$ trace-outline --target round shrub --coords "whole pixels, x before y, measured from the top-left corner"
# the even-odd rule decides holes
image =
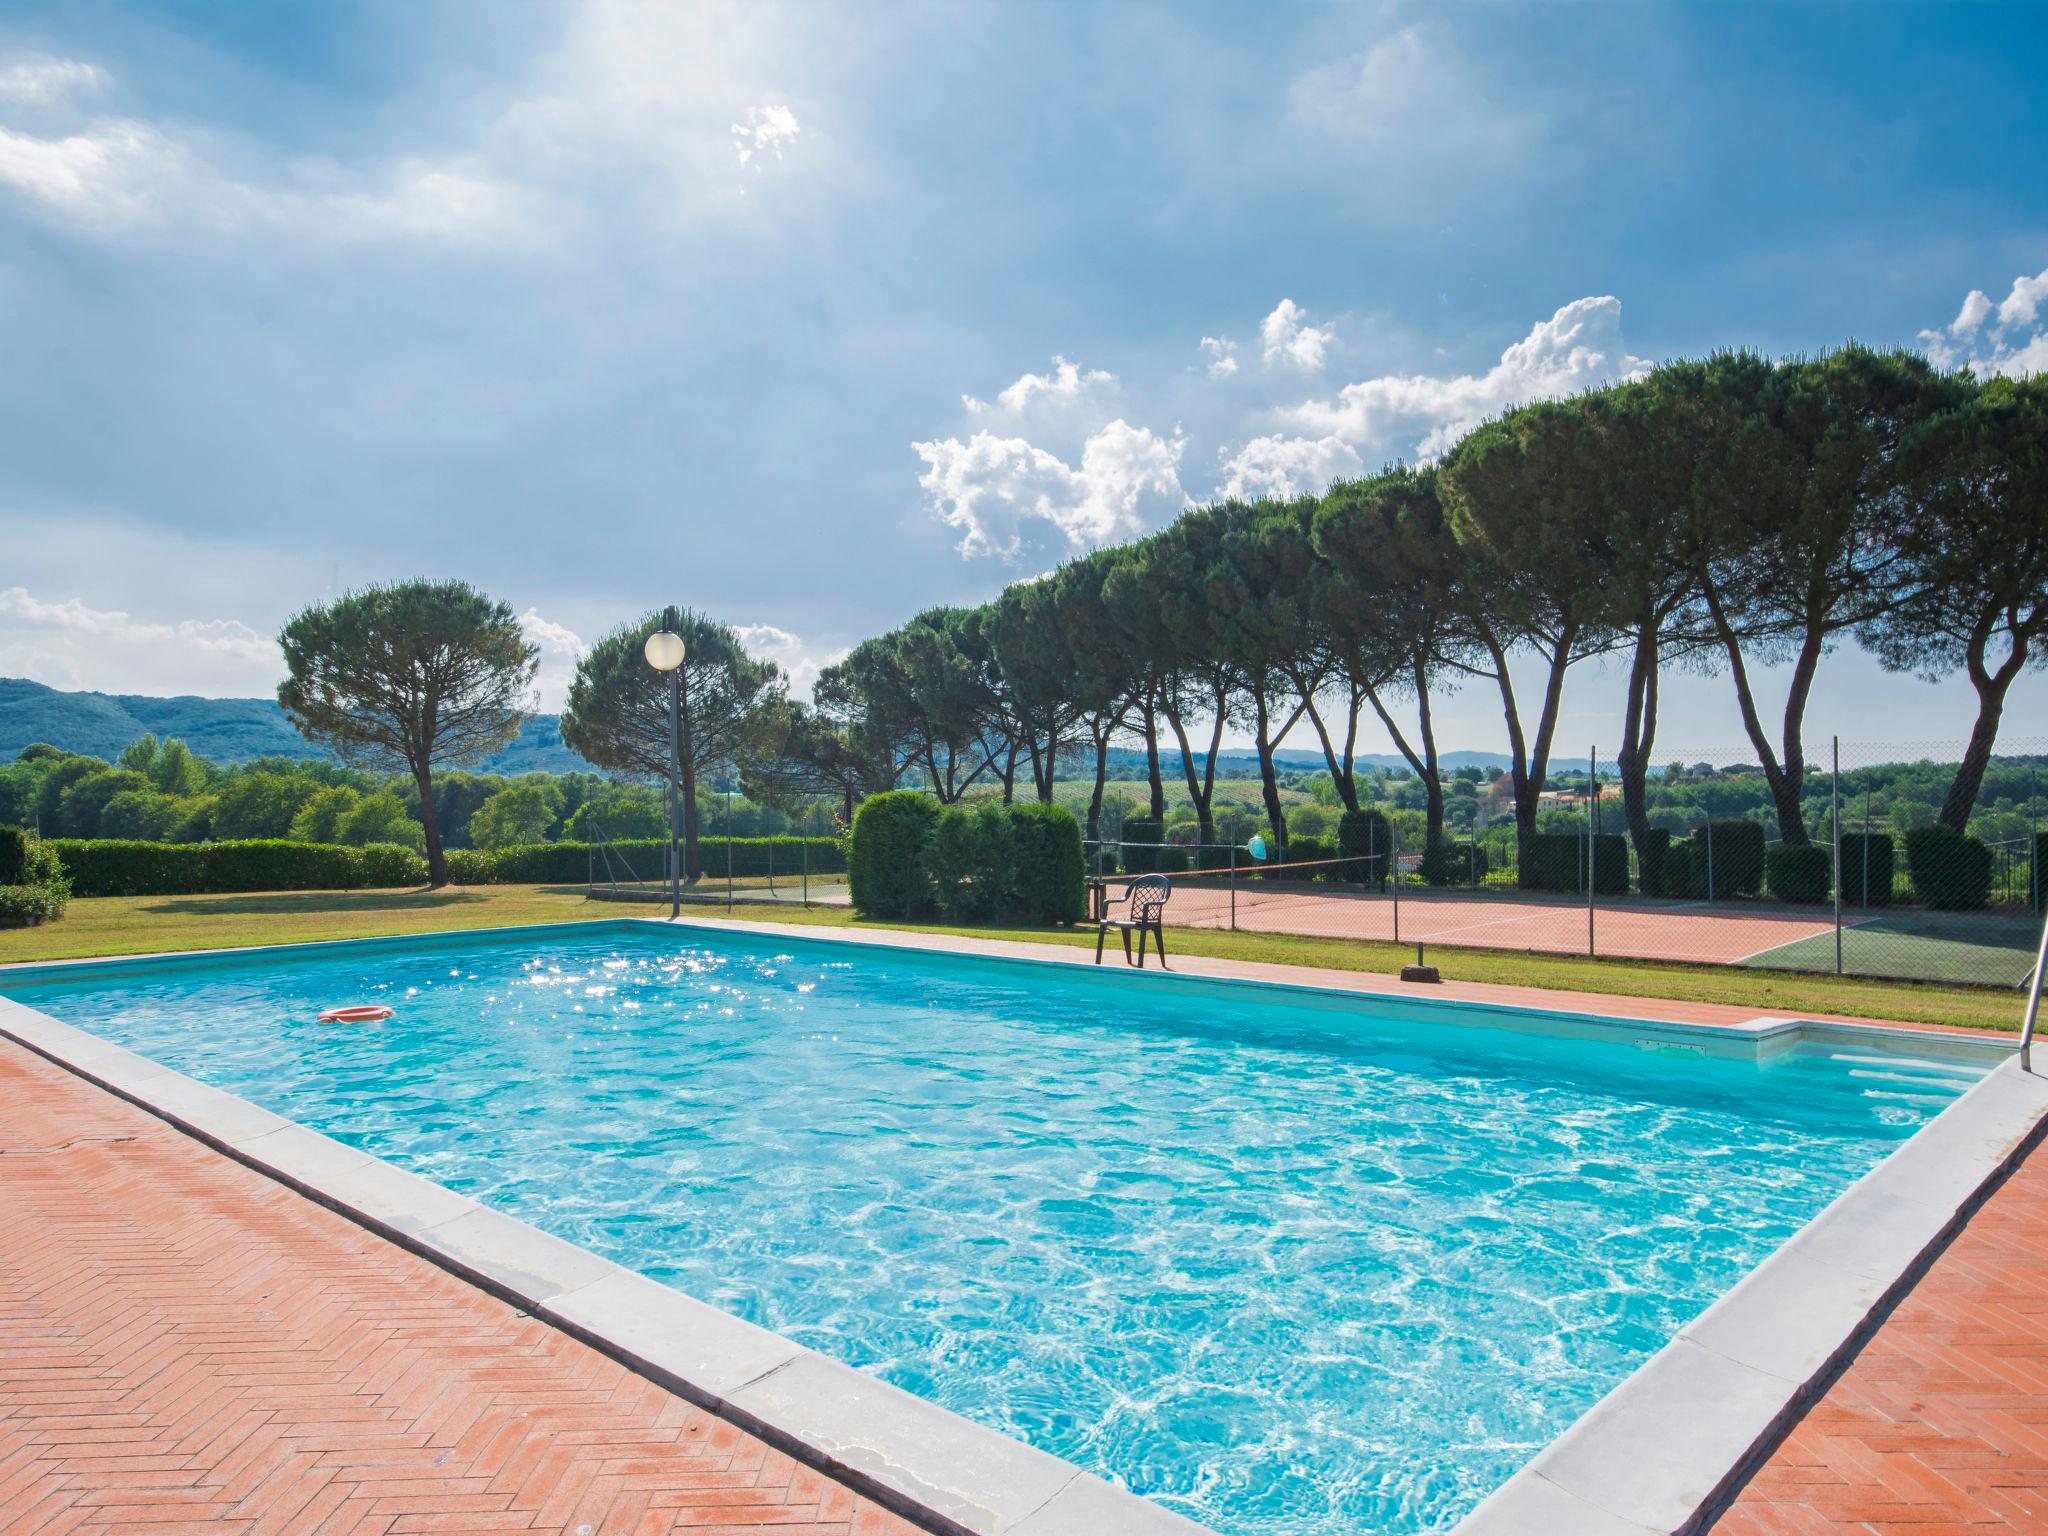
[[[1767,859],[1768,891],[1778,900],[1790,903],[1815,904],[1826,902],[1831,894],[1831,850],[1824,846],[1810,843],[1782,845],[1770,850]]]
[[[932,900],[926,848],[940,815],[937,802],[923,792],[904,790],[884,792],[869,796],[856,812],[848,861],[850,895],[854,907],[865,917],[898,920],[930,911]]]
[[[1906,836],[1907,865],[1914,889],[1928,906],[1940,910],[1980,910],[1988,905],[1992,874],[1992,855],[1987,844],[1938,823],[1909,831]]]
[[[0,828],[0,873],[10,877],[0,880],[0,928],[33,926],[62,916],[71,890],[58,854],[39,838],[29,837],[17,828]]]

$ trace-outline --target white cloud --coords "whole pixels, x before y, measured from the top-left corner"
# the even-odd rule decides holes
[[[1982,378],[1998,373],[2017,376],[2048,371],[2048,329],[2041,326],[2043,305],[2048,302],[2048,268],[2037,276],[2016,276],[2006,297],[1994,306],[1986,292],[1974,289],[1967,295],[1955,319],[1946,328],[1922,330],[1917,338],[1930,359],[1942,368],[1968,366]]]
[[[76,96],[96,93],[106,85],[107,77],[97,66],[77,60],[62,59],[40,54],[25,54],[0,66],[0,101],[35,106],[50,106],[65,102]]]
[[[959,531],[961,556],[1019,557],[1029,524],[1057,534],[1075,553],[1143,530],[1152,514],[1171,512],[1186,503],[1176,470],[1185,445],[1181,437],[1165,438],[1118,418],[1092,434],[1084,444],[1079,469],[1020,437],[1000,437],[981,430],[965,441],[954,438],[911,445],[927,466],[919,481],[940,521]]]
[[[1218,493],[1221,497],[1248,500],[1266,497],[1288,498],[1318,492],[1335,480],[1359,475],[1363,470],[1362,458],[1352,446],[1334,435],[1315,439],[1274,434],[1251,439],[1237,454],[1225,456]]]
[[[1227,338],[1206,336],[1200,339],[1200,348],[1208,356],[1207,371],[1210,378],[1219,379],[1230,377],[1239,371],[1239,363],[1236,354],[1238,345]]]
[[[1264,361],[1268,368],[1283,363],[1305,372],[1319,372],[1324,364],[1328,345],[1334,338],[1334,329],[1307,325],[1307,313],[1290,298],[1284,298],[1261,323],[1260,330]]]
[[[0,591],[0,674],[30,677],[54,687],[128,693],[192,693],[213,696],[269,696],[284,672],[276,640],[235,619],[142,620],[125,611],[93,608],[78,598],[43,599],[16,585]]]
[[[1061,355],[1054,355],[1050,372],[1046,374],[1026,373],[998,394],[994,406],[971,395],[962,395],[963,404],[973,414],[986,414],[999,407],[1014,414],[1022,414],[1035,400],[1061,405],[1079,402],[1093,395],[1111,390],[1117,381],[1114,374],[1100,370],[1084,370]]]
[[[577,666],[589,649],[581,637],[572,630],[540,615],[536,609],[529,607],[518,619],[522,633],[539,651],[535,687],[542,712],[559,712],[565,703]]]
[[[327,164],[285,165],[272,180],[256,181],[228,172],[196,137],[133,118],[98,117],[62,136],[43,136],[0,125],[0,187],[12,188],[33,210],[77,231],[103,238],[149,230],[218,237],[267,232],[293,239],[458,238],[501,234],[521,221],[517,189],[469,166],[403,159],[369,174],[345,172]]]
[[[1650,364],[1627,353],[1622,337],[1620,300],[1610,297],[1588,297],[1566,305],[1503,352],[1500,362],[1484,374],[1385,376],[1346,385],[1335,400],[1311,401],[1281,413],[1283,419],[1307,434],[1386,450],[1411,446],[1425,459],[1443,453],[1476,424],[1513,406],[1579,392],[1640,374]]]
[[[786,680],[792,695],[808,699],[821,671],[841,660],[848,654],[848,647],[820,651],[795,634],[772,624],[734,625],[743,650],[750,656],[775,663]]]
[[[767,104],[746,108],[745,121],[732,124],[731,131],[739,165],[744,169],[756,159],[771,153],[778,160],[782,159],[785,146],[793,144],[800,134],[800,125],[793,111],[785,104]]]

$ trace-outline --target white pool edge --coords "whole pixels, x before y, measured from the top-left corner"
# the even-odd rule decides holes
[[[1202,1536],[1208,1529],[1080,1469],[374,1157],[1,995],[0,1033],[243,1163],[557,1327],[874,1499],[948,1536]],[[1683,1536],[1706,1528],[1730,1492],[1928,1264],[2048,1122],[2048,1082],[2007,1059],[1925,1124],[1460,1521],[1451,1536]],[[1851,1040],[1936,1054],[1968,1036],[1768,1017],[1730,1026],[1605,1017],[1559,1009],[1576,1020],[1721,1038]],[[1076,964],[1065,957],[991,955],[968,940],[938,945],[687,919],[680,926],[925,954],[947,952],[1026,963]],[[1317,993],[1363,1004],[1387,994],[1243,977],[1233,984]],[[0,974],[133,967],[158,956],[21,965]],[[549,926],[404,935],[400,943],[561,930]],[[194,953],[222,958],[393,940],[358,940]],[[1182,971],[1162,979],[1231,984],[1234,979]],[[1459,1002],[1449,1006],[1491,1013],[1499,1005]]]

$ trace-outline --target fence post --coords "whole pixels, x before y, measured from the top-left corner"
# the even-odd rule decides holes
[[[802,901],[804,908],[808,910],[808,845],[809,841],[808,832],[801,833],[802,841]]]
[[[1589,747],[1587,793],[1586,883],[1588,930],[1588,958],[1596,958],[1595,917],[1597,882],[1597,844],[1595,831],[1598,796],[1597,763],[1597,747]]]
[[[1234,842],[1229,847],[1229,874],[1228,878],[1230,911],[1230,931],[1237,932],[1236,849]]]
[[[1399,901],[1400,883],[1398,827],[1390,823],[1389,877],[1392,897],[1393,942],[1400,943],[1400,905]]]
[[[734,903],[733,862],[733,850],[731,816],[731,765],[728,763],[725,774],[724,797],[725,807],[725,838],[727,846],[727,902],[729,911]]]
[[[2041,885],[2039,865],[2040,836],[2038,810],[2038,767],[2030,773],[2030,839],[2028,847],[2032,901],[2032,907],[2037,915],[2041,910]]]
[[[1706,898],[1711,903],[1717,896],[1714,874],[1713,851],[1713,815],[1709,807],[1705,810],[1706,852]]]
[[[1839,735],[1832,738],[1832,763],[1830,797],[1830,817],[1832,825],[1832,881],[1834,901],[1835,952],[1835,971],[1839,977],[1843,973],[1842,872],[1840,867],[1841,835],[1839,808]]]

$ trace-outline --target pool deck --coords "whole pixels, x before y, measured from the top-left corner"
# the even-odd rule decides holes
[[[604,1262],[478,1209],[419,1228],[382,1221],[333,1191],[380,1187],[373,1160],[9,1004],[20,1043],[0,1038],[0,1532],[21,1533],[558,1531],[583,1536],[678,1529],[844,1536],[925,1530],[862,1495],[872,1489],[903,1510],[947,1509],[930,1529],[1062,1533],[1196,1529],[1144,1504],[1026,1450],[867,1381],[850,1398],[831,1362],[755,1362],[746,1326],[633,1276],[592,1279]],[[1724,1533],[1992,1531],[2048,1529],[2048,1240],[2048,1154],[2034,1152],[1934,1249],[1901,1227],[1886,1242],[1935,1257],[1891,1291],[1844,1369],[1778,1418],[1783,1438],[1759,1440],[1751,1424],[1829,1353],[1833,1315],[1752,1336],[1760,1295],[1727,1299],[1596,1410],[1485,1505],[1471,1530],[1551,1532],[1563,1510],[1583,1532],[1695,1531],[1696,1498],[1718,1483]],[[1891,1206],[1936,1221],[1977,1162],[2039,1116],[2040,1085],[2008,1065],[1976,1091],[2005,1129],[1951,1134],[1936,1161],[1898,1172],[1849,1219],[1801,1235],[1795,1267],[1857,1269],[1856,1294],[1875,1293],[1865,1216]],[[1756,1029],[1754,1010],[1471,984],[1421,989],[1358,973],[1189,959],[1180,973],[1632,1018]],[[865,1475],[872,1420],[895,1417],[884,1442],[978,1485],[968,1489]],[[1688,1375],[1708,1353],[1775,1383],[1757,1402],[1720,1406]],[[901,934],[831,937],[1085,964],[1085,952]],[[730,1367],[732,1384],[702,1398],[666,1357]],[[472,1204],[415,1180],[406,1201]],[[1755,1474],[1720,1482],[1745,1446]],[[805,939],[814,929],[716,923]],[[1692,1439],[1655,1429],[1679,1409]],[[667,1322],[633,1333],[650,1308]]]
[[[594,1350],[10,1041],[0,1041],[0,1530],[11,1536],[305,1536],[533,1533],[605,1536],[772,1531],[779,1536],[913,1536],[917,1527]]]
[[[1991,1197],[1736,1497],[1733,1507],[1711,1529],[1719,1536],[1928,1536],[2048,1531],[2048,1149],[2038,1148]]]

